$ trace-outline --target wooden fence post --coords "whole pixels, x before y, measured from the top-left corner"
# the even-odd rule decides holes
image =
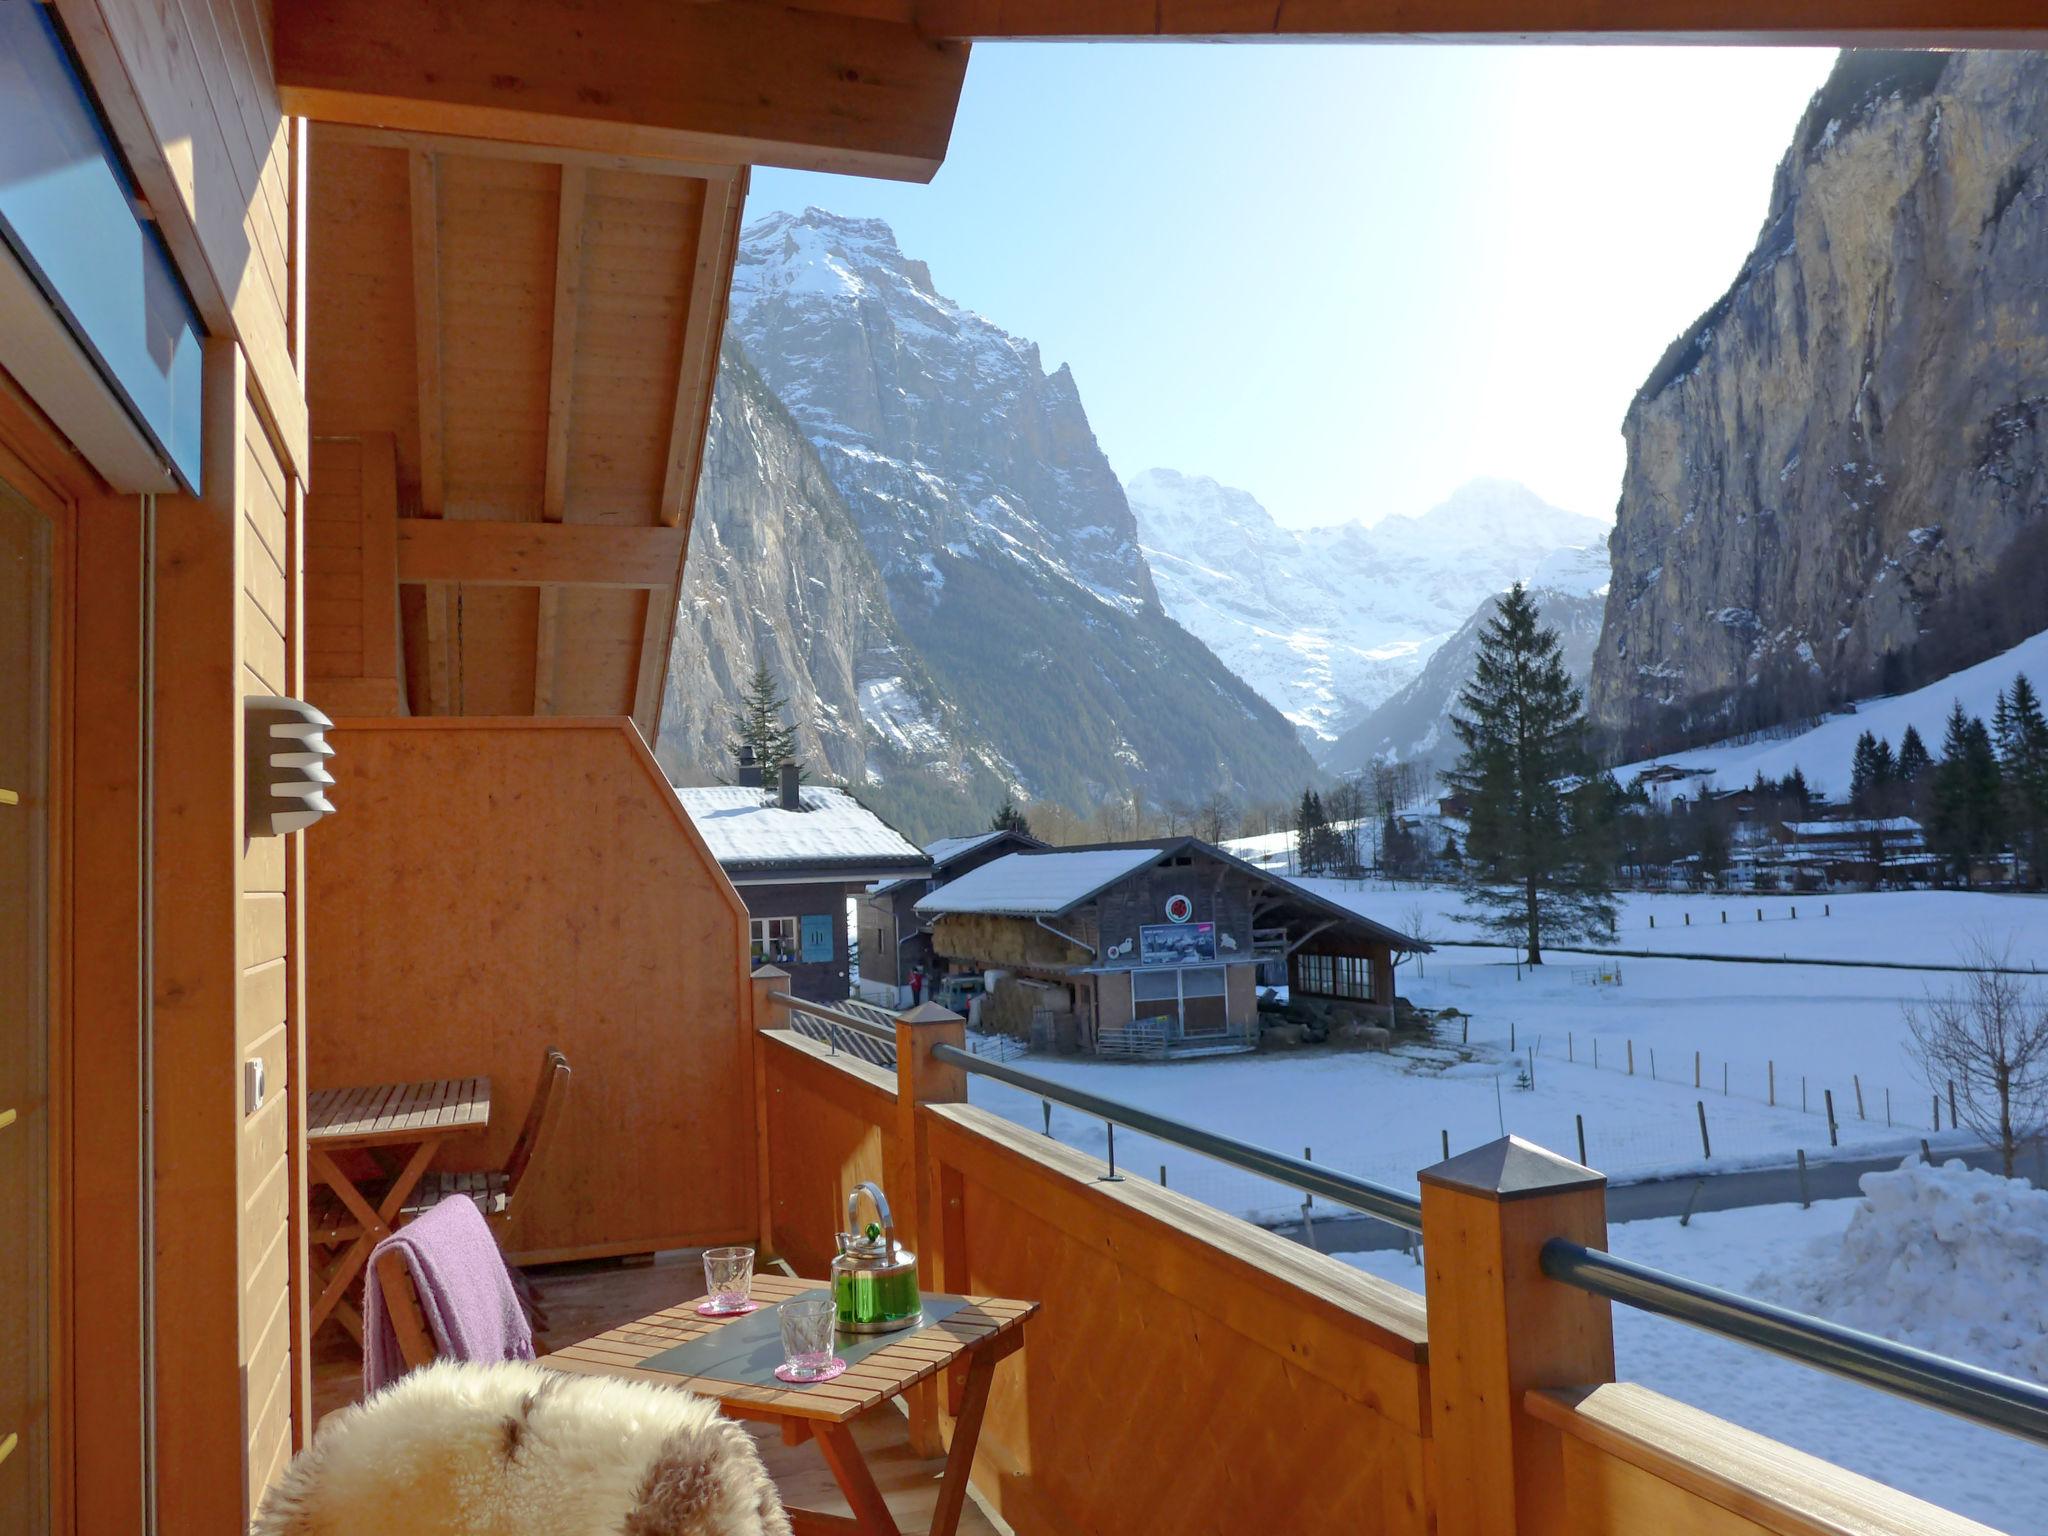
[[[903,1176],[888,1191],[900,1232],[907,1232],[917,1254],[920,1288],[929,1293],[967,1285],[963,1197],[958,1177],[947,1178],[933,1165],[924,1105],[960,1103],[967,1100],[966,1075],[961,1068],[932,1059],[931,1051],[941,1043],[963,1048],[965,1021],[960,1015],[930,1002],[895,1016],[898,1095],[897,1139]],[[906,1394],[912,1448],[922,1456],[944,1454],[935,1381],[927,1380]]]
[[[763,965],[751,973],[751,1009],[745,1049],[751,1063],[751,1076],[754,1092],[757,1184],[758,1235],[757,1245],[763,1258],[779,1252],[774,1229],[775,1208],[771,1183],[770,1105],[766,1048],[758,1036],[762,1032],[787,1026],[785,1006],[771,1001],[773,995],[787,992],[790,978],[784,970],[772,965]]]
[[[1540,1265],[1541,1247],[1551,1236],[1606,1247],[1605,1176],[1510,1135],[1421,1172],[1433,1421],[1439,1476],[1438,1536],[1530,1536],[1557,1528],[1565,1497],[1558,1437],[1526,1412],[1523,1399],[1529,1390],[1601,1384],[1615,1378],[1609,1302],[1543,1276]]]

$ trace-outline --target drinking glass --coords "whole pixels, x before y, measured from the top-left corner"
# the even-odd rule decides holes
[[[816,1379],[829,1369],[834,1358],[837,1310],[833,1296],[828,1290],[799,1295],[783,1301],[777,1309],[787,1372],[790,1376],[804,1380]]]
[[[723,1247],[706,1250],[703,1257],[707,1296],[712,1309],[718,1311],[737,1311],[745,1308],[750,1298],[755,1251],[752,1247]]]

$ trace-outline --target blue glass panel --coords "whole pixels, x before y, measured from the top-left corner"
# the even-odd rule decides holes
[[[128,176],[45,6],[29,0],[0,0],[0,235],[20,258],[190,491],[200,487],[202,358],[200,322],[155,229],[137,217]]]

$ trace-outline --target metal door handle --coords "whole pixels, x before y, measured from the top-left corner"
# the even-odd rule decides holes
[[[0,1464],[4,1462],[16,1448],[18,1443],[18,1434],[10,1432],[0,1442]]]
[[[11,1107],[0,1111],[0,1130],[11,1124],[17,1119],[17,1111]]]
[[[5,789],[0,789],[0,804],[11,805],[19,804],[19,795],[16,791]]]

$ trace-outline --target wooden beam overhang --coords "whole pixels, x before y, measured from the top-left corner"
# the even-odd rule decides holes
[[[756,163],[927,182],[944,158],[965,70],[967,46],[928,38],[901,22],[738,0],[277,0],[273,58],[284,111],[326,122],[731,165]]]
[[[912,0],[916,27],[929,38],[953,41],[1005,38],[1092,40],[1123,39],[1342,41],[1365,38],[1430,43],[1455,41],[1839,46],[1921,48],[2030,48],[2048,45],[2048,21],[2036,0]]]
[[[535,586],[550,585],[675,590],[685,549],[685,534],[681,528],[450,519],[408,518],[398,521],[397,561],[399,582]]]

